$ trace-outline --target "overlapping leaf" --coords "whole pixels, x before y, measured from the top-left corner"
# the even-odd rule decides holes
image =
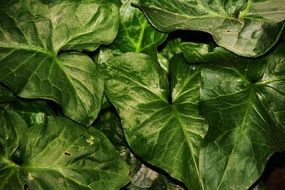
[[[0,80],[10,87],[15,93],[24,98],[41,98],[50,99],[61,105],[64,113],[69,117],[77,121],[86,125],[90,125],[97,115],[99,111],[103,88],[102,81],[92,60],[85,55],[78,53],[58,53],[63,50],[94,50],[101,44],[110,44],[115,37],[118,25],[118,8],[113,1],[86,0],[78,1],[51,1],[30,0],[26,1],[1,1],[0,6]]]
[[[107,97],[116,108],[122,121],[125,135],[128,142],[133,151],[139,156],[145,160],[167,171],[174,177],[185,182],[186,185],[195,189],[204,189],[199,172],[199,151],[202,140],[206,132],[207,128],[198,111],[200,70],[194,66],[188,66],[180,56],[173,60],[171,70],[171,81],[169,81],[166,75],[157,62],[153,61],[151,57],[143,54],[132,53],[128,53],[121,56],[116,57],[107,62],[105,71],[106,81],[105,85]]]
[[[285,45],[280,45],[277,50],[267,57],[256,59],[250,59],[238,57],[219,47],[207,52],[207,46],[200,45],[196,45],[197,51],[193,44],[188,44],[189,48],[184,47],[184,53],[190,63],[193,56],[192,63],[199,62],[208,63],[203,66],[201,70],[201,78],[202,82],[201,93],[202,102],[201,104],[202,112],[209,124],[209,130],[206,136],[200,156],[200,169],[205,189],[209,190],[213,189],[222,190],[232,189],[241,190],[248,189],[258,178],[261,174],[269,157],[275,152],[284,150],[285,143],[284,139],[285,131],[285,122],[284,117],[285,109],[285,95],[284,91],[285,77],[285,58],[284,53],[285,49]],[[193,51],[188,51],[192,48]]]
[[[154,28],[150,24],[141,11],[130,5],[135,1],[127,0],[122,2],[122,6],[120,10],[120,22],[118,34],[114,42],[109,48],[118,50],[123,53],[130,52],[140,52],[145,53],[154,57],[157,57],[156,47],[166,39],[166,34],[159,31]]]
[[[103,63],[115,56],[121,55],[123,53],[132,52],[145,53],[151,56],[155,59],[157,59],[157,46],[161,44],[165,40],[167,36],[166,34],[159,31],[152,26],[145,17],[143,13],[138,9],[132,6],[133,0],[121,0],[120,17],[120,23],[118,33],[113,43],[105,48],[101,48],[99,54],[95,56],[95,60],[99,63]]]
[[[8,102],[12,101],[16,99],[15,95],[12,93],[10,89],[9,89],[5,86],[1,84],[0,85],[0,103]]]
[[[167,177],[165,175],[158,172],[150,168],[144,164],[135,156],[133,154],[129,148],[127,143],[125,140],[121,125],[120,119],[113,109],[114,108],[107,108],[109,109],[102,110],[99,115],[94,125],[95,128],[103,132],[111,142],[120,152],[123,159],[127,162],[130,167],[130,174],[129,172],[130,179],[130,183],[125,187],[120,190],[182,190],[183,188],[177,185]]]
[[[32,126],[27,125],[20,115],[14,111],[8,111],[1,109],[0,120],[1,127],[0,130],[0,190],[13,189],[13,190],[30,189],[48,189],[52,190],[61,189],[72,190],[83,189],[90,190],[105,189],[116,190],[125,185],[128,181],[128,167],[120,158],[114,147],[110,143],[99,131],[92,129],[88,130],[69,120],[61,117],[47,116],[41,121]]]
[[[283,0],[263,0],[265,1],[254,0],[220,1],[216,0],[212,1],[206,0],[181,1],[163,0],[141,0],[138,6],[141,10],[142,9],[152,24],[157,28],[162,31],[168,32],[180,29],[205,31],[212,34],[217,44],[230,50],[237,54],[245,56],[256,57],[265,53],[276,43],[280,36],[284,27],[285,11],[285,5]]]
[[[169,63],[175,54],[177,54],[181,53],[180,43],[181,45],[182,41],[181,43],[181,38],[175,38],[173,39],[167,40],[167,43],[166,41],[165,45],[158,54],[158,60],[162,68],[168,73],[169,71]]]

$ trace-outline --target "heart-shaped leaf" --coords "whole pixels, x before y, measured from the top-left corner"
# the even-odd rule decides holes
[[[113,1],[86,0],[80,1],[51,1],[30,0],[26,1],[0,1],[0,80],[10,87],[16,94],[24,98],[39,98],[50,99],[58,103],[62,107],[64,114],[74,120],[86,125],[90,125],[96,117],[100,109],[100,104],[103,92],[103,86],[102,81],[96,67],[91,59],[85,55],[78,53],[66,52],[68,53],[58,53],[64,50],[94,50],[101,44],[108,44],[112,42],[116,35],[118,24],[118,8]]]
[[[258,59],[252,59],[239,57],[222,48],[218,47],[211,50],[200,44],[196,45],[196,51],[194,44],[185,45],[183,52],[189,62],[196,63],[204,63],[201,70],[201,78],[202,82],[201,91],[201,97],[202,101],[200,105],[202,114],[204,115],[209,125],[209,129],[200,152],[200,170],[205,189],[210,190],[214,189],[219,190],[235,189],[240,190],[248,189],[260,176],[263,171],[267,161],[271,155],[275,152],[284,150],[285,144],[284,136],[285,134],[285,94],[284,90],[285,78],[285,58],[284,54],[285,48],[284,44],[279,46],[272,54]]]
[[[129,144],[133,151],[139,156],[145,160],[169,172],[171,176],[183,181],[189,187],[196,189],[204,189],[199,172],[199,153],[201,144],[204,136],[207,130],[207,126],[199,114],[198,109],[200,78],[200,69],[194,66],[188,66],[181,55],[175,58],[171,64],[171,73],[170,86],[167,77],[157,62],[147,55],[134,53],[127,53],[121,56],[114,57],[106,63],[106,69],[104,72],[106,76],[106,81],[105,85],[107,97],[116,108],[123,124],[124,133]]]
[[[3,190],[11,189],[15,190],[28,189],[37,189],[42,190],[46,189],[55,190],[59,189],[68,190],[92,190],[105,189],[116,190],[125,185],[128,181],[128,167],[121,159],[115,149],[103,134],[93,128],[87,129],[67,119],[61,117],[47,116],[46,119],[33,126],[28,126],[18,113],[14,111],[1,110],[0,119],[1,126],[0,131],[0,189]]]

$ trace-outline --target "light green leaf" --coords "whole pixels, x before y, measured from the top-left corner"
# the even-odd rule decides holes
[[[285,55],[284,57],[285,46],[281,45],[271,54],[265,57],[253,60],[249,59],[241,58],[231,63],[228,59],[223,60],[221,58],[219,63],[204,65],[201,70],[202,85],[201,88],[201,108],[202,112],[209,124],[209,130],[207,134],[200,153],[200,170],[203,177],[203,181],[207,190],[226,190],[230,189],[241,190],[248,189],[260,176],[263,171],[267,161],[274,152],[280,151],[284,151],[285,143],[284,137],[285,133],[285,93],[284,89],[285,79]]]
[[[169,63],[172,57],[177,54],[181,53],[181,50],[180,45],[182,42],[181,43],[181,38],[176,38],[166,41],[165,45],[162,49],[158,54],[158,60],[162,68],[168,73],[169,71]]]
[[[154,165],[163,169],[169,172],[171,176],[185,182],[186,186],[196,189],[204,189],[199,172],[199,149],[207,128],[198,111],[199,92],[200,82],[200,70],[194,66],[188,66],[180,55],[171,64],[171,85],[169,85],[167,77],[157,62],[147,55],[134,53],[127,53],[121,56],[114,57],[106,63],[105,75],[106,79],[105,87],[107,96],[110,101],[116,108],[121,119],[126,139],[131,148],[138,156]]]
[[[25,98],[39,98],[50,99],[58,103],[62,108],[65,115],[76,121],[86,125],[90,125],[97,115],[100,109],[103,87],[102,82],[93,61],[85,55],[78,53],[71,52],[65,53],[58,53],[64,50],[94,50],[101,44],[110,44],[115,37],[118,25],[118,9],[113,1],[85,0],[79,1],[51,1],[30,0],[26,1],[1,1],[0,6],[0,80],[12,89],[19,96]]]
[[[131,0],[122,0],[122,6],[120,10],[120,22],[118,34],[114,42],[110,47],[112,49],[118,50],[123,53],[130,52],[140,52],[145,53],[156,58],[157,56],[157,52],[156,47],[160,44],[166,39],[167,35],[159,31],[152,26],[145,17],[143,13],[140,10],[130,5],[135,1]]]
[[[224,1],[220,1],[216,0],[212,1],[206,0],[179,1],[163,0],[141,0],[137,6],[144,12],[151,23],[161,31],[168,32],[176,30],[195,30],[207,32],[213,35],[215,41],[219,45],[239,55],[252,57],[256,57],[265,54],[278,40],[284,27],[285,11],[285,5],[283,0],[242,0],[232,1],[228,0]]]
[[[24,131],[25,126],[19,116],[16,112],[2,111],[0,123],[2,121],[0,144],[0,182],[1,180],[0,189],[6,190],[7,189],[20,190],[24,189],[53,190],[63,189],[64,190],[92,190],[105,189],[116,190],[125,185],[128,181],[128,167],[121,159],[115,149],[102,133],[92,128],[88,130],[77,124],[67,119],[60,117],[46,117],[46,123],[31,126],[27,131]]]

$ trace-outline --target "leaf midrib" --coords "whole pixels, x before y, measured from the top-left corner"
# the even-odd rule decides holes
[[[242,129],[244,129],[246,125],[245,123],[250,114],[249,115],[251,108],[252,110],[252,96],[254,96],[254,88],[251,88],[250,91],[249,98],[248,96],[246,111],[245,111],[243,119],[241,123],[237,126],[238,128],[237,134],[235,139],[234,141],[234,145],[228,158],[227,161],[224,172],[223,173],[222,178],[220,180],[219,184],[217,188],[217,190],[220,190],[221,188],[222,182],[223,184],[223,178],[224,180],[227,171],[229,162],[231,158],[231,157],[235,151],[236,150],[237,142],[241,135]]]
[[[191,142],[188,141],[189,138],[187,136],[187,132],[185,131],[183,123],[179,115],[179,112],[175,106],[176,105],[171,106],[173,107],[173,111],[172,114],[173,112],[175,119],[176,117],[177,123],[178,123],[183,134],[185,139],[186,139],[188,148],[190,149],[191,155],[195,168],[196,173],[200,183],[200,185],[202,189],[203,190],[204,190],[204,187],[201,176],[196,160],[193,154],[192,155],[194,149],[191,143]]]

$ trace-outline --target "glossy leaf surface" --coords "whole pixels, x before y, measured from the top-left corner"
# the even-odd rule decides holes
[[[166,32],[177,30],[195,30],[207,32],[212,34],[217,44],[235,53],[243,56],[256,57],[264,54],[276,43],[280,36],[284,27],[285,11],[285,5],[283,0],[266,0],[262,1],[258,0],[242,0],[232,1],[228,0],[224,1],[215,0],[211,1],[207,0],[180,1],[164,0],[141,0],[137,6],[144,12],[151,23],[160,30]]]
[[[113,1],[101,1],[95,0],[89,1],[85,0],[81,1],[49,1],[30,0],[26,1],[1,1],[0,6],[0,80],[8,86],[18,95],[24,98],[41,98],[53,100],[61,106],[65,115],[85,125],[90,125],[97,115],[100,109],[103,87],[102,82],[95,66],[92,60],[84,54],[71,52],[65,53],[61,52],[65,50],[94,50],[101,44],[108,44],[112,42],[116,35],[118,24],[118,8]]]
[[[189,44],[189,48],[184,47],[184,53],[190,62],[193,55],[192,63],[209,63],[202,66],[201,73],[201,78],[202,82],[201,91],[201,104],[202,112],[209,124],[209,130],[204,141],[200,156],[200,170],[203,177],[203,182],[207,190],[215,189],[220,190],[232,189],[241,190],[248,189],[259,177],[262,173],[269,157],[275,152],[284,150],[285,140],[284,142],[285,128],[284,111],[285,99],[284,93],[285,75],[285,58],[284,54],[285,48],[284,44],[279,46],[271,55],[257,59],[249,59],[236,56],[226,50],[219,47],[215,48],[208,52],[203,45],[197,45],[197,51],[189,51],[189,49],[195,49],[193,44]]]
[[[200,78],[200,70],[194,66],[189,67],[180,55],[171,63],[171,77],[170,82],[157,62],[153,61],[151,57],[143,54],[132,53],[128,53],[121,56],[116,57],[107,62],[105,71],[106,79],[105,87],[107,96],[110,101],[116,108],[121,119],[125,135],[128,142],[133,151],[139,156],[145,160],[169,172],[174,177],[185,182],[187,186],[191,186],[195,189],[204,189],[199,172],[199,152],[202,140],[206,132],[207,127],[199,114],[198,109]]]
[[[118,50],[123,53],[130,52],[140,52],[145,53],[154,57],[156,57],[156,47],[165,40],[167,35],[159,31],[152,26],[145,17],[143,13],[139,10],[130,4],[136,2],[132,0],[122,0],[122,5],[120,11],[120,22],[118,34],[114,42],[110,47],[110,48]]]
[[[169,178],[149,166],[143,164],[141,159],[139,160],[131,151],[124,137],[120,121],[120,119],[116,113],[114,112],[113,108],[109,108],[101,111],[99,115],[95,124],[93,126],[103,132],[115,147],[115,148],[119,150],[122,158],[126,161],[130,168],[129,177],[130,175],[130,183],[120,190],[183,190],[183,188],[173,182],[173,180],[169,180]]]
[[[82,189],[90,190],[105,189],[116,190],[125,185],[128,181],[128,167],[120,158],[114,147],[110,143],[103,134],[96,130],[92,129],[88,130],[69,120],[61,117],[49,116],[43,121],[29,127],[17,112],[1,110],[0,147],[0,178],[1,182],[0,187],[1,190],[11,189],[15,190],[28,189],[48,189],[52,190],[60,189],[73,190]]]

